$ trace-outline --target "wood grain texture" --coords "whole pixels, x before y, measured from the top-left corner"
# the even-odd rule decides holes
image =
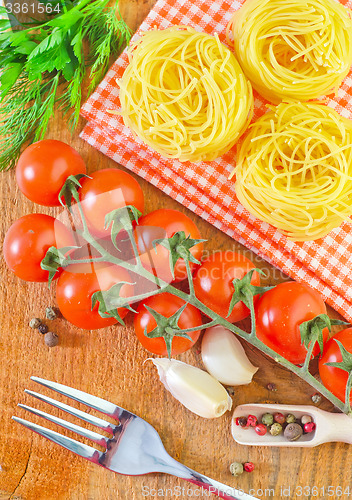
[[[158,430],[168,452],[178,460],[192,468],[231,486],[235,486],[260,498],[307,498],[347,498],[338,494],[336,487],[351,488],[352,452],[347,444],[326,444],[314,449],[276,449],[240,446],[233,441],[230,434],[230,414],[213,421],[201,419],[180,406],[162,387],[151,363],[142,364],[149,355],[137,342],[129,318],[127,328],[114,326],[100,331],[81,331],[62,319],[49,322],[50,327],[60,335],[60,345],[52,350],[45,346],[41,335],[27,326],[31,317],[43,316],[46,305],[55,305],[55,287],[49,292],[46,285],[22,282],[10,273],[1,258],[0,309],[1,332],[0,339],[0,416],[1,428],[0,451],[0,499],[49,500],[140,500],[144,498],[177,498],[176,486],[185,488],[182,498],[195,498],[199,490],[175,478],[154,474],[142,477],[123,477],[92,465],[20,426],[11,419],[12,414],[27,418],[24,411],[15,407],[19,402],[45,409],[45,405],[34,401],[22,391],[26,388],[38,390],[28,377],[35,375],[75,387],[124,406],[148,421]],[[249,346],[244,346],[252,362],[260,368],[249,386],[236,388],[233,398],[234,405],[250,402],[270,402],[309,404],[313,391],[308,385]],[[286,279],[281,273],[144,181],[139,179],[145,194],[147,212],[160,207],[174,208],[185,212],[198,224],[204,238],[208,239],[207,249],[237,249],[253,259],[257,266],[267,270],[267,283],[277,283]],[[35,206],[19,192],[15,182],[14,171],[0,174],[0,200],[1,206],[0,237],[2,242],[10,223],[26,213],[41,212],[56,215],[58,210]],[[117,165],[78,138],[78,131],[71,137],[60,115],[54,115],[47,137],[64,140],[77,149],[86,161],[90,171]],[[121,10],[132,29],[136,28],[154,4],[153,0],[121,1]],[[256,471],[233,479],[228,466],[234,461],[253,461]],[[179,358],[202,367],[197,347]],[[277,392],[270,392],[266,387],[270,381],[277,385]],[[53,414],[75,421],[70,417],[52,409]],[[321,408],[331,409],[331,405],[323,401]],[[328,496],[329,485],[335,493]],[[33,421],[40,423],[39,419],[29,416]]]

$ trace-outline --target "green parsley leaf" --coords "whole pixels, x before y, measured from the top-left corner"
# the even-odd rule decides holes
[[[30,23],[21,23],[15,19],[15,26],[9,30],[9,19],[0,19],[0,65],[1,69],[0,84],[0,170],[7,170],[15,165],[23,147],[26,143],[42,139],[45,134],[49,120],[53,116],[55,103],[63,113],[70,113],[69,120],[72,129],[77,125],[82,99],[82,82],[90,66],[90,93],[106,72],[112,54],[120,50],[123,44],[128,43],[131,33],[118,12],[118,1],[111,7],[107,7],[110,0],[43,0],[43,3],[51,4],[52,8],[60,5],[60,13],[48,14],[44,21],[32,19]],[[8,15],[5,8],[1,7],[0,14]],[[88,42],[86,56],[84,52],[86,45],[84,41]]]

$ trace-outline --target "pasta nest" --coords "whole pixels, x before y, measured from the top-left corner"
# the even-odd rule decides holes
[[[129,63],[119,83],[120,89],[121,114],[126,125],[145,143],[163,156],[185,161],[213,160],[228,151],[235,143],[248,126],[252,115],[253,105],[252,87],[240,67],[233,53],[220,42],[216,33],[214,37],[204,33],[200,33],[189,27],[174,27],[163,30],[152,30],[144,33],[140,39],[129,48]]]
[[[277,228],[291,239],[298,241],[313,240],[323,237],[352,214],[352,121],[342,117],[330,107],[316,103],[281,103],[276,107],[272,106],[270,111],[253,123],[238,149],[237,165],[235,169],[236,179],[235,188],[238,199],[251,214]]]
[[[352,63],[352,21],[348,10],[336,0],[248,0],[234,15],[228,28],[233,30],[235,52],[243,70],[255,89],[268,100],[274,103],[278,103],[287,98],[305,101],[335,92],[348,72]]]

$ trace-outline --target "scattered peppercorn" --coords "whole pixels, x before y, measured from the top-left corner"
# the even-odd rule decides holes
[[[247,462],[243,464],[243,467],[246,472],[252,472],[254,469],[254,464],[251,462]]]
[[[312,417],[308,415],[304,415],[301,417],[301,421],[302,425],[306,425],[304,424],[308,423],[312,422]]]
[[[41,323],[38,328],[39,332],[43,334],[46,334],[49,330],[48,326],[45,324]]]
[[[244,470],[244,468],[242,464],[237,462],[235,462],[230,465],[230,471],[233,476],[238,476],[242,474]]]
[[[277,391],[276,385],[274,383],[270,383],[268,384],[267,385],[267,389],[274,392]]]
[[[59,342],[59,338],[57,334],[53,332],[47,332],[44,337],[44,341],[45,343],[48,347],[52,347],[57,346]]]
[[[242,416],[243,417],[237,417],[236,420],[236,425],[238,425],[242,427],[246,427],[247,425],[247,418]]]
[[[280,424],[276,422],[271,425],[269,431],[271,435],[276,436],[281,434],[283,429],[281,424]]]
[[[311,399],[314,404],[319,404],[321,401],[321,395],[317,393],[316,393],[312,395]]]
[[[254,427],[256,426],[258,422],[257,417],[256,417],[253,415],[248,415],[247,420],[247,424],[245,425]]]
[[[29,323],[30,328],[37,329],[41,324],[42,323],[40,319],[38,318],[32,318]]]
[[[255,432],[259,435],[262,436],[266,434],[267,433],[267,429],[266,425],[262,424],[258,424],[255,428]]]
[[[310,433],[314,431],[316,427],[316,424],[313,422],[309,422],[304,424],[304,432],[306,433]]]
[[[288,414],[286,417],[286,423],[295,423],[297,419],[296,418],[293,414]]]
[[[269,426],[273,424],[274,420],[274,418],[272,414],[270,413],[265,413],[261,418],[261,422],[266,425]]]
[[[58,316],[56,310],[53,308],[49,306],[50,307],[47,307],[45,312],[46,316],[47,319],[51,320],[55,320],[57,317]]]
[[[227,391],[230,396],[233,396],[235,392],[233,387],[229,387],[228,386]]]
[[[286,418],[285,417],[282,413],[278,412],[274,414],[274,421],[282,425],[283,424],[286,422]]]
[[[290,441],[295,441],[299,439],[302,435],[303,434],[303,430],[301,426],[299,424],[295,423],[291,423],[286,426],[286,427],[284,431],[284,437]]]

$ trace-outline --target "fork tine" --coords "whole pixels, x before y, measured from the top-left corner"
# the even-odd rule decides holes
[[[66,429],[76,433],[82,436],[91,440],[97,444],[106,447],[108,438],[95,432],[88,429],[83,428],[77,425],[39,410],[23,404],[18,404],[18,406],[32,413],[56,424]]]
[[[36,382],[55,391],[76,401],[84,404],[96,410],[106,414],[114,418],[119,419],[122,413],[125,413],[125,415],[136,417],[135,415],[122,408],[111,403],[105,400],[95,396],[93,396],[82,391],[54,382],[43,379],[38,377],[32,376],[31,379]]]
[[[116,425],[110,423],[100,418],[86,413],[82,411],[43,395],[36,392],[25,389],[24,392],[38,399],[51,405],[64,411],[89,423],[98,427],[103,430],[112,434],[116,428]]]
[[[100,465],[99,459],[104,455],[103,453],[90,446],[86,445],[68,437],[62,435],[56,432],[23,419],[12,415],[12,419],[26,427],[31,430],[76,454],[90,461]]]

